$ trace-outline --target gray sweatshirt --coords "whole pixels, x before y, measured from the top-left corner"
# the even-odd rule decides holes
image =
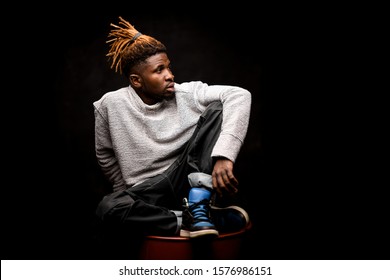
[[[212,152],[212,157],[221,156],[235,161],[246,135],[250,116],[251,96],[249,91],[239,87],[231,86],[211,85],[197,81],[179,84],[175,84],[175,98],[150,105],[145,104],[130,86],[106,93],[97,101],[93,103],[95,118],[95,145],[97,160],[104,173],[113,185],[113,191],[123,190],[140,183],[147,179],[163,172],[179,157],[178,149],[188,141],[195,129],[199,117],[209,104],[214,101],[221,101],[223,105],[223,118],[221,132]]]

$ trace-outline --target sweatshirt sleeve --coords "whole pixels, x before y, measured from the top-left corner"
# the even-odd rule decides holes
[[[126,185],[123,179],[122,175],[113,147],[112,143],[106,114],[104,109],[101,105],[101,101],[97,101],[93,103],[94,108],[95,124],[95,149],[97,160],[104,174],[113,185],[113,191],[123,190],[126,189]]]
[[[249,123],[251,104],[251,95],[249,91],[243,88],[235,86],[212,85],[210,86],[204,83],[197,82],[193,84],[195,92],[195,99],[199,101],[198,105],[204,110],[207,105],[214,101],[221,100],[223,107],[223,118],[221,132],[212,152],[212,157],[225,157],[235,162],[236,159],[246,136]]]

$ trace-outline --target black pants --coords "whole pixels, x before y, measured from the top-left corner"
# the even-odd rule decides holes
[[[197,126],[192,136],[189,140],[181,149],[181,153],[179,157],[166,171],[139,184],[126,190],[115,192],[104,197],[97,207],[96,213],[104,222],[114,226],[120,225],[133,233],[167,235],[173,235],[177,230],[177,216],[170,210],[182,210],[182,199],[187,196],[190,188],[187,175],[193,172],[202,172],[211,175],[213,164],[211,153],[220,133],[222,121],[222,104],[219,102],[214,102],[209,105],[198,121]]]

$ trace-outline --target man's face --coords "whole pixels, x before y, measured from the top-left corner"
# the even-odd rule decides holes
[[[147,104],[151,105],[159,102],[164,99],[169,99],[173,97],[175,92],[174,85],[174,76],[172,73],[170,66],[170,61],[166,53],[159,53],[150,57],[143,63],[138,66],[136,71],[139,79],[139,84],[136,90],[141,99]]]

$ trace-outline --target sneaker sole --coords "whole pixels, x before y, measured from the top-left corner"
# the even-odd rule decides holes
[[[190,236],[190,231],[181,229],[180,232],[180,237],[182,237],[189,238]]]
[[[190,238],[196,238],[201,237],[208,236],[212,235],[216,237],[219,235],[218,231],[213,229],[210,229],[206,230],[202,230],[190,232]]]
[[[180,235],[181,237],[192,238],[196,238],[200,237],[213,235],[214,236],[218,236],[219,234],[217,230],[211,229],[195,231],[190,232],[192,231],[184,230],[183,229],[180,231]]]
[[[241,213],[244,217],[246,221],[246,225],[248,225],[250,221],[248,213],[242,208],[238,206],[230,206],[223,208],[222,208],[215,206],[211,206],[211,208],[216,210],[229,209],[234,209]]]

